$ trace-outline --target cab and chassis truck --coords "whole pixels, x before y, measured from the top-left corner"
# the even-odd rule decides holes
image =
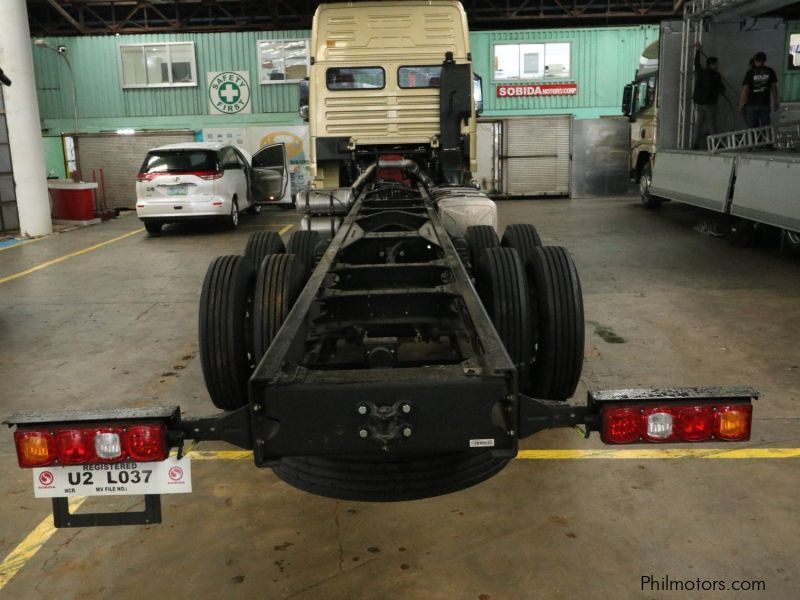
[[[253,233],[243,254],[214,259],[203,282],[199,314],[200,359],[209,395],[220,412],[206,417],[185,417],[178,406],[14,415],[7,420],[14,433],[20,466],[33,468],[35,486],[52,499],[56,527],[73,527],[161,522],[160,494],[184,489],[189,457],[182,456],[185,442],[215,440],[253,451],[254,465],[270,469],[286,483],[312,493],[349,500],[392,501],[424,498],[467,488],[495,475],[516,456],[519,440],[548,428],[579,426],[612,444],[749,440],[755,391],[749,388],[687,388],[592,391],[584,404],[569,403],[581,376],[584,340],[583,303],[577,269],[565,248],[543,246],[532,224],[509,225],[500,239],[491,225],[469,223],[471,211],[463,210],[462,230],[446,229],[439,207],[445,197],[485,207],[487,200],[471,183],[475,152],[475,91],[465,14],[459,2],[436,0],[320,5],[313,24],[308,115],[314,147],[315,194],[329,195],[332,208],[347,200],[347,213],[331,238],[311,229],[294,232],[287,245],[273,232]],[[144,493],[145,509],[138,513],[70,513],[66,496],[92,493]],[[87,473],[98,476],[91,487],[81,484]],[[398,70],[412,67],[415,85]]]

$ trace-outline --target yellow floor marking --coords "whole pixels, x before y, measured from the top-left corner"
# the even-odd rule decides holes
[[[520,450],[516,458],[524,460],[623,459],[665,459],[688,458],[719,459],[753,459],[800,458],[800,448],[752,448],[730,449],[710,448],[674,449],[666,448],[633,448],[617,449],[588,450],[574,449],[554,449]],[[37,526],[5,559],[0,566],[0,591],[13,577],[39,550],[55,532],[52,516],[48,515]],[[194,460],[237,460],[252,459],[252,452],[244,450],[198,450],[192,445],[185,453]],[[70,498],[70,507],[72,512],[78,509],[86,498]]]
[[[14,576],[41,548],[52,536],[56,530],[53,524],[53,517],[49,514],[38,524],[20,544],[9,553],[0,565],[0,589],[1,591]],[[86,499],[82,497],[70,499],[70,512],[77,510]]]
[[[0,247],[0,252],[4,251],[24,245],[40,241],[50,236],[48,235],[39,237],[25,240],[18,243],[14,244],[8,246]]]
[[[800,448],[751,448],[731,449],[709,448],[673,449],[667,448],[634,448],[632,449],[597,449],[593,450],[565,449],[520,450],[516,459],[527,460],[566,460],[589,459],[665,459],[688,458],[721,459],[760,459],[783,458],[800,458]],[[220,451],[191,449],[186,453],[194,460],[239,460],[252,458],[252,452],[244,450],[224,450]]]
[[[557,450],[553,449],[531,450],[520,450],[516,458],[527,460],[614,459],[665,459],[688,458],[719,459],[754,459],[777,458],[800,458],[800,448],[749,448],[731,449],[709,448],[640,448],[586,450],[576,449]]]
[[[279,235],[281,236],[285,235],[288,231],[294,227],[294,224],[289,224],[282,227],[279,231]]]
[[[0,284],[19,278],[49,267],[67,260],[98,249],[105,246],[143,232],[145,228],[141,228],[108,240],[68,254],[62,256],[40,264],[23,271],[4,277],[0,278]]]

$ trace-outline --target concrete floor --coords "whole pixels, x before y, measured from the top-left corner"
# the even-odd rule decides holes
[[[641,577],[716,580],[764,580],[767,591],[750,597],[798,598],[800,459],[690,460],[516,460],[495,478],[473,489],[436,499],[396,504],[369,504],[329,500],[296,491],[247,461],[194,461],[194,494],[164,497],[164,523],[156,526],[57,531],[0,591],[7,598],[197,597],[210,598],[458,598],[471,599],[609,597],[621,598],[704,597],[697,593],[641,592]],[[751,446],[797,447],[800,392],[800,262],[783,259],[773,249],[735,249],[691,229],[703,214],[686,206],[668,205],[657,212],[643,211],[632,198],[511,202],[500,203],[501,223],[535,222],[547,244],[566,245],[573,252],[583,280],[587,323],[586,365],[577,403],[589,387],[749,384],[761,390]],[[291,212],[271,212],[248,218],[235,233],[205,228],[171,229],[156,239],[141,232],[0,285],[0,415],[18,410],[179,404],[190,414],[211,412],[197,357],[196,319],[200,286],[208,263],[215,255],[240,253],[250,231],[297,221]],[[49,514],[49,501],[33,499],[30,472],[17,469],[11,436],[0,435],[0,551],[5,557]],[[0,252],[0,278],[140,228],[136,218],[128,217]],[[598,448],[599,442],[562,429],[524,440],[523,448]],[[140,509],[139,498],[90,498],[81,510]],[[625,342],[609,344],[609,330]]]

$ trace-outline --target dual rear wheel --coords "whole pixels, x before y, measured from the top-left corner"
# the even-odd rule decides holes
[[[584,344],[583,302],[579,277],[573,260],[565,248],[543,246],[535,227],[529,224],[509,225],[500,241],[490,226],[469,227],[465,237],[468,242],[478,241],[477,251],[470,244],[470,255],[477,265],[473,267],[477,291],[496,329],[519,373],[520,391],[536,398],[565,401],[574,394],[582,371]]]
[[[202,287],[199,320],[199,344],[202,370],[209,394],[215,406],[223,410],[234,410],[248,403],[248,380],[288,315],[310,274],[309,267],[313,267],[313,246],[308,242],[306,232],[296,232],[290,241],[288,254],[279,235],[274,232],[256,232],[249,237],[243,256],[224,256],[216,258],[209,267]]]

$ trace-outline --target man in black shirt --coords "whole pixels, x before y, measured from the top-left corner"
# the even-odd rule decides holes
[[[696,119],[693,149],[699,149],[703,136],[707,134],[711,135],[717,133],[717,105],[720,95],[724,95],[724,86],[719,69],[719,63],[716,57],[707,57],[705,69],[701,64],[700,56],[702,46],[697,42],[695,46],[696,50],[694,61],[695,73],[695,83],[693,95],[693,100],[696,106]]]
[[[776,111],[779,107],[778,100],[778,93],[777,76],[774,70],[765,64],[767,58],[765,52],[758,52],[753,58],[752,65],[746,74],[743,81],[740,99],[740,107],[743,111],[745,122],[749,128],[761,127],[771,125],[771,108]]]

